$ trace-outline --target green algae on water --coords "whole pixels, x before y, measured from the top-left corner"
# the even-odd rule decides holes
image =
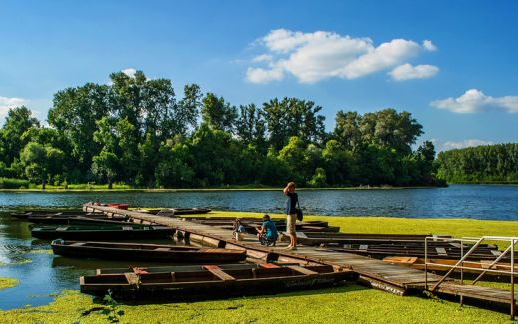
[[[14,287],[18,285],[20,281],[14,278],[0,278],[0,290],[4,290],[5,289]]]

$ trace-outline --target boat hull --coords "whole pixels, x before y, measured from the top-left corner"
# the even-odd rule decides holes
[[[231,278],[226,280],[217,277],[209,271],[158,273],[140,275],[127,273],[97,276],[86,276],[80,278],[81,292],[96,295],[104,295],[109,290],[119,298],[146,299],[156,297],[178,300],[185,300],[186,298],[209,299],[232,296],[245,296],[263,294],[269,294],[296,290],[313,289],[333,286],[342,283],[347,280],[356,280],[356,273],[345,271],[334,272],[328,267],[326,271],[310,274],[297,273],[287,268],[280,267],[276,269],[255,269],[227,270],[223,272]]]
[[[57,239],[59,238],[67,240],[122,240],[145,239],[151,239],[168,237],[174,234],[175,230],[171,228],[163,226],[115,226],[94,228],[96,227],[66,226],[36,226],[31,229],[31,235],[36,238],[43,239]]]
[[[56,240],[51,243],[54,254],[70,257],[83,258],[91,258],[115,260],[129,260],[179,263],[213,263],[238,262],[246,259],[246,251],[242,250],[219,249],[188,247],[182,247],[171,245],[141,244],[101,242],[81,242]]]

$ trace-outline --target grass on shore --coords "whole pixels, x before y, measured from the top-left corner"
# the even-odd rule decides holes
[[[305,215],[303,220],[321,220],[328,221],[330,226],[339,226],[341,232],[348,233],[370,233],[403,234],[446,234],[451,235],[457,238],[466,237],[495,236],[517,236],[518,230],[518,222],[510,221],[481,220],[471,219],[443,219],[437,218],[433,219],[411,218],[381,217],[342,217],[320,216]],[[214,211],[205,216],[220,217],[226,216],[235,217],[262,217],[262,213]],[[269,214],[274,218],[284,218],[286,215],[278,214]]]
[[[263,324],[288,323],[292,324],[303,323],[322,324],[355,323],[448,324],[474,324],[511,323],[508,314],[467,305],[460,307],[457,302],[438,300],[419,295],[402,297],[352,284],[347,284],[341,287],[312,291],[295,292],[277,295],[228,299],[228,300],[138,305],[121,304],[117,309],[125,312],[120,318],[120,323],[209,323],[213,324],[252,323]],[[356,233],[419,233],[450,234],[456,237],[490,235],[515,235],[518,231],[518,222],[447,219],[409,219],[378,217],[339,217],[305,216],[305,220],[326,220],[332,226],[340,226],[343,232]],[[51,304],[38,307],[30,307],[0,312],[1,323],[53,323],[60,324],[83,323],[108,323],[107,317],[101,313],[104,305],[76,291],[66,291]],[[259,217],[260,213],[214,212],[210,216]],[[284,215],[271,215],[276,218]]]

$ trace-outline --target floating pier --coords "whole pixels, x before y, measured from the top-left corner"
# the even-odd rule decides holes
[[[133,218],[135,222],[164,225],[169,226],[176,230],[177,234],[189,240],[220,248],[244,249],[249,257],[261,259],[266,263],[271,261],[309,263],[314,262],[333,266],[337,269],[348,269],[355,272],[359,275],[359,281],[372,287],[403,296],[413,291],[424,291],[434,287],[434,292],[438,292],[453,296],[466,297],[474,300],[489,301],[511,305],[511,317],[514,317],[514,308],[518,295],[513,292],[516,298],[511,298],[511,292],[500,289],[464,284],[451,280],[442,280],[442,276],[403,266],[347,252],[337,252],[327,248],[311,246],[298,246],[296,251],[285,250],[285,244],[281,243],[274,247],[261,246],[255,235],[245,234],[242,240],[236,242],[230,230],[193,222],[185,219],[152,215],[142,212],[125,210],[90,204],[84,204],[84,210],[90,212],[102,212],[114,216],[120,215]]]

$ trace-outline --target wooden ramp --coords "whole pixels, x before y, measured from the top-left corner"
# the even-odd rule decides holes
[[[443,283],[439,285],[436,291],[442,293],[453,295],[494,302],[499,303],[509,304],[511,297],[511,292],[498,289],[491,288],[472,285],[464,285],[451,282]],[[517,300],[518,296],[516,292],[514,300]]]
[[[371,258],[350,253],[337,252],[323,248],[308,246],[301,246],[295,251],[286,251],[284,242],[275,247],[268,247],[262,246],[254,235],[245,235],[243,241],[235,241],[230,230],[220,228],[171,217],[157,216],[144,213],[87,204],[83,207],[88,211],[102,211],[108,214],[128,216],[143,222],[170,226],[191,240],[222,248],[239,248],[246,249],[249,256],[265,258],[265,262],[274,258],[280,261],[285,260],[301,260],[309,262],[314,262],[332,265],[339,268],[348,268],[359,274],[361,280],[374,288],[385,290],[399,295],[403,295],[412,289],[425,290],[425,271],[406,267]],[[456,296],[463,296],[481,300],[493,301],[510,304],[510,293],[500,289],[458,284],[451,281],[445,281],[439,285],[436,291]],[[434,274],[427,273],[428,287],[432,286],[442,278]]]

